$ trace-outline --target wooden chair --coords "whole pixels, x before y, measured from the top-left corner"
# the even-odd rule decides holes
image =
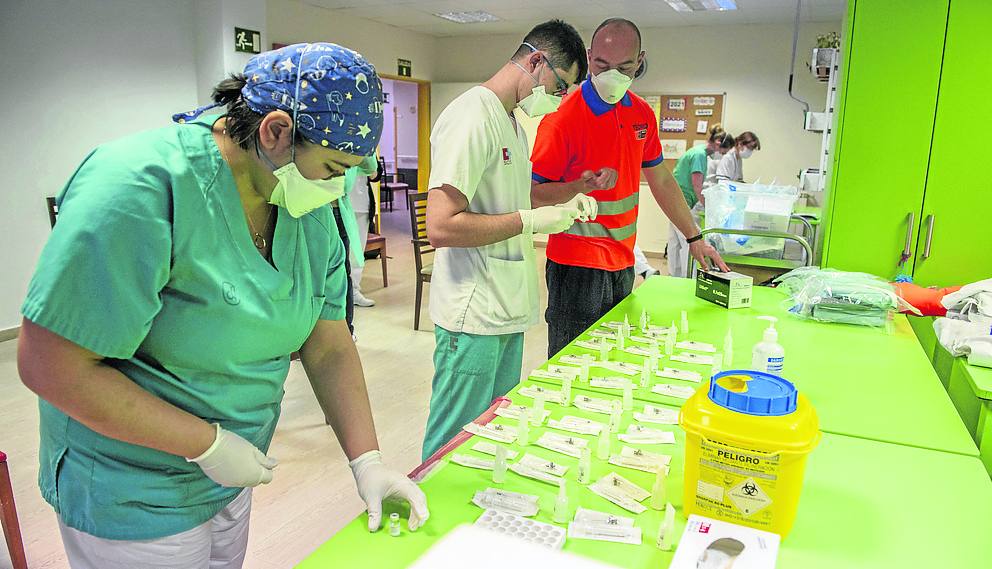
[[[27,561],[19,526],[7,462],[7,455],[0,450],[0,518],[7,547],[11,560],[13,569],[28,569]]]
[[[415,193],[407,196],[407,200],[411,221],[412,240],[416,272],[416,287],[414,329],[418,331],[421,312],[423,287],[424,283],[430,283],[433,266],[433,257],[429,258],[430,262],[425,262],[425,256],[433,254],[435,250],[430,244],[427,238],[426,221],[427,193]]]
[[[383,174],[380,184],[380,191],[381,203],[388,204],[390,212],[393,210],[394,192],[403,192],[406,197],[408,203],[411,188],[406,181],[405,174],[395,171],[392,173],[386,172],[384,159],[379,158],[380,168]]]
[[[387,268],[386,238],[380,234],[374,233],[370,233],[367,238],[367,243],[365,248],[365,252],[378,251],[381,262],[382,269],[383,287],[388,287]]]

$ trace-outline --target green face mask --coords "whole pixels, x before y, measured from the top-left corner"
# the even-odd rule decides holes
[[[286,208],[292,217],[299,218],[317,208],[328,204],[344,195],[344,176],[339,176],[326,180],[312,180],[304,177],[299,171],[294,161],[273,171],[278,181],[269,199],[269,203],[277,206]]]

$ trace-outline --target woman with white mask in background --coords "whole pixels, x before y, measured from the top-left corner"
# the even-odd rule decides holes
[[[740,182],[744,182],[742,165],[742,161],[752,156],[753,152],[761,149],[760,141],[756,135],[750,131],[745,131],[736,138],[736,144],[733,150],[724,155],[717,166],[716,177],[717,181],[726,180]]]

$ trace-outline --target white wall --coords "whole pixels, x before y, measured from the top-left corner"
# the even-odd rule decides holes
[[[820,135],[806,132],[803,128],[802,106],[790,99],[786,91],[792,36],[792,25],[742,25],[724,26],[643,29],[642,34],[650,65],[648,75],[634,83],[633,91],[643,93],[684,92],[727,92],[724,127],[734,135],[748,129],[759,135],[763,149],[745,162],[745,178],[795,183],[800,169],[818,166]],[[446,102],[470,86],[485,80],[505,62],[522,39],[517,35],[442,38],[437,41],[437,57],[444,60],[444,66],[439,66],[432,89],[432,110],[435,120]],[[804,67],[817,34],[841,30],[841,22],[826,23],[803,23],[800,32],[794,93],[810,102],[813,110],[823,110],[826,92],[825,84],[817,83]],[[650,208],[650,195],[642,193],[642,213],[638,242],[646,251],[660,253],[667,240],[667,223],[657,207]],[[522,120],[532,140],[536,124]],[[588,45],[592,30],[581,30]]]
[[[394,159],[398,155],[400,168],[417,168],[418,144],[418,87],[416,83],[385,79],[383,83],[383,91],[388,94],[388,101],[383,106],[384,120],[383,133],[380,142],[380,154],[386,160],[389,171],[394,169]]]
[[[198,99],[204,103],[209,101],[213,87],[221,79],[232,73],[240,73],[253,55],[247,52],[238,52],[233,48],[235,27],[258,31],[261,35],[261,48],[263,52],[272,48],[266,31],[267,23],[267,0],[194,0],[195,54]]]
[[[435,58],[435,38],[429,35],[412,32],[376,22],[342,14],[338,11],[302,3],[298,0],[267,0],[269,43],[264,47],[271,48],[271,42],[292,43],[311,41],[327,41],[339,44],[358,51],[375,66],[380,73],[397,75],[397,58],[412,60],[413,65],[413,76],[422,79],[432,79],[437,62]]]
[[[0,194],[0,227],[5,238],[0,255],[0,330],[20,324],[19,308],[38,255],[50,231],[43,197],[56,194],[88,152],[96,145],[136,131],[171,124],[171,114],[197,106],[192,2],[188,0],[102,0],[98,2],[68,2],[57,0],[4,0],[0,25],[1,53],[0,74],[6,87],[0,91],[0,108],[4,109],[4,136],[0,138],[0,169],[4,179]]]

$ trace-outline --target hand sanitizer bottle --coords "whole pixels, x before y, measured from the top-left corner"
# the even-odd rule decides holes
[[[778,333],[775,327],[776,318],[772,316],[759,316],[758,319],[767,320],[770,324],[763,334],[763,340],[754,346],[752,353],[752,369],[759,371],[779,375],[783,372],[785,354],[784,349],[778,342]]]

